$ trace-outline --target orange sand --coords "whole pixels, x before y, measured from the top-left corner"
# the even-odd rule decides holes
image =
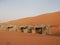
[[[45,35],[33,34],[25,33],[13,32],[0,32],[0,45],[60,45],[60,36],[57,36]]]

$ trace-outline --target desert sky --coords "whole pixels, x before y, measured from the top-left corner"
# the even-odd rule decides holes
[[[60,11],[60,0],[0,0],[0,22],[5,22],[6,21],[13,20],[21,18],[30,17],[35,16],[46,13],[55,12]]]

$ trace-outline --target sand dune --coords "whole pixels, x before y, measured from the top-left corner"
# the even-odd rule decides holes
[[[60,45],[60,20],[59,22],[60,18],[60,12],[53,12],[55,13],[51,13],[40,15],[35,17],[31,17],[22,19],[15,20],[3,23],[1,24],[10,24],[23,25],[35,25],[44,24],[48,24],[52,25],[52,28],[49,30],[51,30],[51,34],[50,35],[46,35],[34,34],[25,33],[15,32],[7,32],[9,31],[0,32],[0,45]]]
[[[60,25],[60,20],[59,22],[60,16],[60,12],[53,12],[55,13],[51,13],[40,15],[35,17],[31,17],[20,19],[7,22],[4,24],[16,24],[21,25],[19,24],[23,25],[21,24],[28,24],[26,25],[30,24],[33,25],[46,24],[56,25]]]

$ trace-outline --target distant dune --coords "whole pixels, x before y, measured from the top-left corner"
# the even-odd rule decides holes
[[[0,45],[60,45],[60,12],[53,12],[55,13],[51,13],[40,15],[35,17],[31,17],[20,19],[7,22],[3,23],[0,24],[9,24],[22,25],[35,25],[46,24],[50,24],[52,26],[50,30],[51,30],[51,34],[50,35],[46,35],[32,34],[26,33],[12,32],[0,32]]]
[[[4,23],[7,24],[16,24],[21,25],[19,24],[23,25],[27,25],[25,24],[30,25],[28,24],[33,25],[45,24],[56,25],[60,25],[60,20],[59,22],[60,18],[60,12],[53,12],[55,13],[51,13],[40,15],[35,17],[31,17],[20,19],[7,22]]]

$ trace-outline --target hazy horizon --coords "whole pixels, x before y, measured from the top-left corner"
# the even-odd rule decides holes
[[[60,11],[60,7],[59,3],[60,5],[60,0],[0,0],[0,22],[5,22],[9,20],[12,20],[22,18],[29,17],[36,16],[40,14],[41,15],[42,14],[54,12]]]

